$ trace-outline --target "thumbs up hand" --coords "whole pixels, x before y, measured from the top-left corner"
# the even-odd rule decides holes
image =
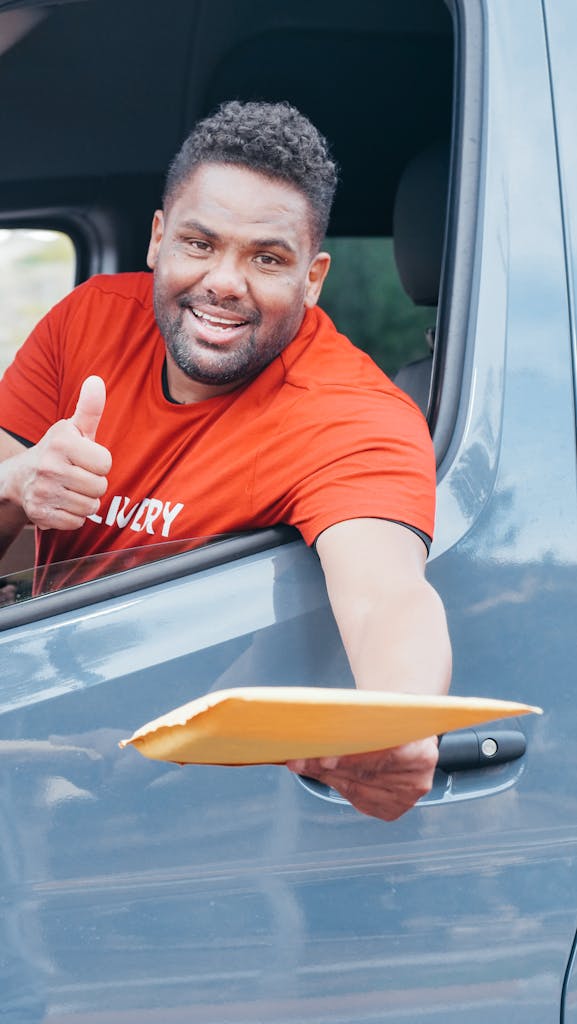
[[[21,507],[29,521],[42,529],[73,530],[82,526],[87,516],[96,513],[108,485],[107,477],[112,463],[110,452],[94,440],[106,402],[106,392],[104,382],[100,377],[92,376],[86,379],[81,388],[75,412],[71,418],[56,422],[35,446],[14,457],[13,502]]]

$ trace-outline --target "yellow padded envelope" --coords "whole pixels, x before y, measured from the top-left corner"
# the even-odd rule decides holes
[[[542,712],[540,708],[508,701],[450,696],[420,696],[398,693],[310,687],[247,687],[212,692],[180,707],[138,729],[130,738],[121,742],[119,746],[133,745],[147,758],[178,763],[236,765],[282,763],[291,759],[358,753],[392,747],[429,736],[502,718]]]

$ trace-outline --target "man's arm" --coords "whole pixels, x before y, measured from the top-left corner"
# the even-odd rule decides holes
[[[0,429],[0,556],[6,550],[28,521],[43,529],[78,529],[87,516],[97,511],[100,497],[105,493],[107,486],[106,476],[110,469],[111,454],[94,440],[104,407],[106,395],[103,380],[91,376],[83,384],[75,413],[69,420],[60,420],[51,427],[37,444],[29,448],[17,441],[4,431]]]
[[[318,538],[317,549],[325,574],[330,600],[358,688],[424,694],[444,694],[449,689],[451,670],[451,651],[444,610],[440,598],[425,578],[426,550],[422,540],[406,527],[379,519],[358,519],[340,523],[324,531]],[[430,789],[437,760],[437,740],[432,738],[387,751],[289,763],[289,767],[333,786],[361,811],[386,820],[393,820],[409,809]]]
[[[0,429],[0,558],[16,538],[28,520],[22,508],[18,507],[4,495],[6,488],[6,469],[5,462],[26,451],[26,447],[4,431]]]

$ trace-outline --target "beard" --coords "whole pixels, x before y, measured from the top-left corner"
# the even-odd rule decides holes
[[[179,312],[170,313],[162,292],[155,282],[154,293],[154,309],[156,322],[163,337],[168,351],[178,368],[189,378],[199,383],[216,386],[245,382],[254,377],[284,350],[297,333],[304,314],[293,312],[277,320],[273,331],[264,337],[259,336],[262,317],[259,312],[243,310],[231,302],[223,301],[217,304],[206,296],[188,296],[178,301]],[[251,330],[229,349],[197,339],[185,325],[190,323],[190,318],[186,311],[195,306],[208,307],[212,305],[229,312],[251,326]]]

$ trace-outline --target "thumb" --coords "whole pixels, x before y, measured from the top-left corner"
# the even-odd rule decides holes
[[[106,389],[103,379],[97,376],[90,376],[82,384],[76,408],[71,421],[83,436],[89,439],[94,440],[105,405],[106,399]]]

